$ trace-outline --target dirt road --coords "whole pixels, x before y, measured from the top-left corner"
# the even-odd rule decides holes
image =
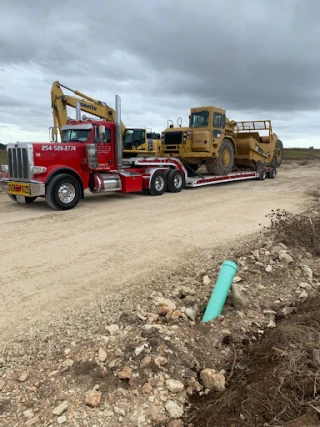
[[[217,246],[257,231],[260,223],[265,225],[269,220],[265,217],[272,209],[283,208],[295,212],[302,211],[312,200],[312,190],[317,190],[320,174],[320,167],[316,164],[296,167],[284,164],[275,180],[241,182],[198,189],[187,189],[178,195],[168,193],[160,197],[115,194],[89,195],[71,212],[54,212],[41,200],[27,206],[15,204],[5,195],[0,196],[1,241],[0,254],[1,264],[0,287],[0,338],[4,339],[14,332],[15,327],[28,325],[30,319],[45,320],[75,305],[113,293],[125,287],[129,281],[150,274],[161,266],[168,269],[186,255],[191,256],[193,250],[203,249],[207,246]]]

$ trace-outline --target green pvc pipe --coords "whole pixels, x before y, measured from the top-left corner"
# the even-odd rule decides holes
[[[203,317],[201,322],[207,322],[217,317],[221,314],[223,308],[234,277],[238,269],[238,265],[232,261],[226,259],[222,264],[218,277]]]

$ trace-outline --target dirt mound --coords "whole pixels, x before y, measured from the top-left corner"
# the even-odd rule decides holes
[[[313,411],[308,418],[315,421],[317,412],[313,410],[312,406],[317,407],[316,397],[320,389],[320,382],[318,378],[320,363],[320,314],[319,309],[320,297],[318,296],[298,305],[297,312],[279,322],[277,329],[268,330],[263,338],[246,351],[241,361],[237,362],[238,372],[234,377],[227,392],[221,395],[215,393],[205,397],[194,396],[191,402],[195,408],[189,415],[188,422],[192,422],[194,426],[200,427],[261,426],[285,426],[287,422],[304,414],[309,409]],[[306,417],[304,427],[320,425],[318,421],[307,424]]]
[[[271,221],[271,226],[267,228],[270,230],[267,234],[271,235],[276,235],[279,240],[290,248],[295,247],[303,247],[314,256],[320,256],[320,214],[314,210],[312,213],[304,213],[300,215],[295,215],[285,210],[277,210],[271,212],[271,214],[267,215]],[[320,191],[314,191],[312,195],[316,202],[320,201]]]

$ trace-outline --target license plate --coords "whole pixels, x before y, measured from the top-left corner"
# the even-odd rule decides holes
[[[26,196],[30,196],[31,192],[30,191],[30,184],[21,183],[17,182],[11,182],[9,183],[8,184],[8,192],[9,194]]]

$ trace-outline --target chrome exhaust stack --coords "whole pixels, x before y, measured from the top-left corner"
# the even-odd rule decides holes
[[[77,102],[76,105],[76,119],[77,121],[81,121],[81,109],[80,102]]]
[[[115,96],[116,116],[116,154],[117,168],[118,172],[120,172],[122,168],[122,149],[123,145],[122,136],[121,115],[121,98],[117,95]]]

